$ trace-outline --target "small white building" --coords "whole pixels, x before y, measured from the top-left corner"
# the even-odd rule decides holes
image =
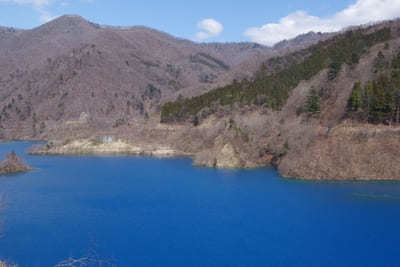
[[[114,137],[110,136],[103,136],[101,141],[103,142],[101,143],[110,143],[114,142]]]

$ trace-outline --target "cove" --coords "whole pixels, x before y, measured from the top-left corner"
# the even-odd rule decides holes
[[[0,243],[0,259],[16,263],[20,266],[52,266],[71,256],[78,258],[87,255],[89,251],[95,251],[102,259],[106,259],[118,266],[397,266],[400,259],[400,230],[400,182],[314,182],[282,179],[274,169],[240,170],[221,170],[194,167],[188,158],[159,159],[142,157],[113,156],[95,157],[56,156],[28,156],[25,151],[33,144],[28,142],[0,143],[0,157],[4,158],[9,151],[14,150],[37,170],[28,173],[0,177],[0,191],[6,201],[6,209],[0,213],[2,225]]]

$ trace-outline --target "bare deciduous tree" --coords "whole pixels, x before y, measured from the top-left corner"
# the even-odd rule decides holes
[[[62,261],[55,265],[55,267],[90,267],[88,266],[97,267],[112,267],[116,266],[113,262],[112,260],[104,259],[102,259],[98,253],[93,249],[90,249],[87,256],[82,257],[80,258],[76,258],[70,257],[67,259]]]

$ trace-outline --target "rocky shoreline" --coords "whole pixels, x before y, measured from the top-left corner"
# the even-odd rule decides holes
[[[187,156],[193,158],[193,165],[200,166],[218,168],[238,169],[274,166],[284,178],[311,180],[362,180],[366,181],[381,180],[400,180],[400,166],[400,127],[378,126],[355,124],[346,122],[330,129],[319,126],[315,126],[309,134],[310,127],[304,128],[300,133],[286,132],[282,129],[278,129],[277,134],[272,131],[266,132],[270,135],[263,146],[270,147],[266,150],[257,150],[259,143],[251,140],[260,140],[249,134],[248,140],[237,134],[244,131],[245,127],[238,117],[236,129],[219,118],[218,123],[212,121],[213,131],[221,125],[214,135],[208,134],[210,130],[205,122],[198,128],[171,127],[168,134],[156,138],[152,135],[150,140],[139,139],[135,141],[119,138],[108,140],[102,140],[98,138],[84,138],[71,141],[51,141],[46,144],[32,148],[29,153],[33,155],[129,155],[163,157]],[[302,136],[306,141],[301,140],[298,136]],[[299,142],[293,142],[293,138]]]
[[[0,175],[14,174],[17,173],[26,172],[32,170],[32,168],[23,162],[23,160],[16,155],[15,152],[11,152],[6,156],[5,160],[0,163]]]
[[[52,156],[63,155],[121,155],[146,156],[159,158],[178,157],[189,157],[193,158],[193,165],[212,168],[229,169],[249,169],[267,166],[270,162],[267,156],[262,163],[258,162],[246,161],[241,158],[240,153],[235,150],[234,146],[230,143],[225,144],[220,147],[211,150],[202,151],[198,153],[190,153],[174,149],[170,147],[154,144],[137,145],[131,144],[125,141],[119,140],[107,143],[97,143],[90,139],[79,139],[63,145],[62,142],[56,142],[52,141],[44,145],[31,147],[28,153],[31,155],[48,155]]]
[[[160,157],[171,157],[175,156],[188,155],[180,151],[177,151],[169,147],[152,145],[136,145],[120,140],[105,142],[101,142],[90,139],[81,139],[63,143],[57,142],[50,142],[44,145],[32,147],[28,153],[32,155],[108,155],[136,155]]]

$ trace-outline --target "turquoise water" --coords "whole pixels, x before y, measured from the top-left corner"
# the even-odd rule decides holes
[[[95,251],[99,258],[108,260],[118,266],[333,266],[400,266],[400,183],[383,182],[309,182],[282,179],[273,169],[229,171],[192,167],[190,159],[162,159],[131,157],[52,157],[23,155],[28,163],[38,169],[32,172],[0,178],[0,190],[7,203],[7,208],[1,214],[3,234],[0,240],[0,259],[6,259],[22,266],[51,266],[71,256],[80,257],[87,255],[89,251]],[[0,158],[13,149],[21,156],[31,144],[27,143],[0,144]]]

